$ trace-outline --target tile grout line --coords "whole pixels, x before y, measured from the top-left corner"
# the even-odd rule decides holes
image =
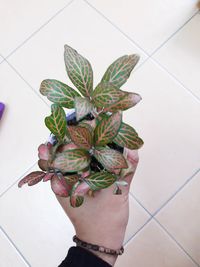
[[[150,54],[150,58],[151,57],[158,51],[171,39],[180,31],[199,13],[199,11],[197,11],[188,19],[174,32],[162,43]]]
[[[5,193],[6,194],[20,179],[22,179],[23,176],[29,171],[30,171],[37,162],[37,161],[29,167],[27,167],[29,168],[25,170],[27,171],[24,171],[22,175],[20,175],[18,179],[13,182],[8,188],[5,188],[7,189],[3,191],[0,195],[0,200],[1,202],[1,197],[3,197]]]
[[[177,245],[181,249],[182,249],[185,254],[199,267],[200,267],[198,264],[192,257],[183,247],[170,233],[155,217],[173,198],[194,178],[199,173],[200,169],[198,169],[181,187],[177,190],[175,192],[157,211],[152,214],[148,211],[138,199],[130,192],[129,193],[129,194],[141,207],[143,209],[148,213],[150,217],[149,218],[142,227],[139,228],[138,231],[131,236],[124,245],[128,245],[129,242],[145,227],[152,219],[158,223],[162,228]]]
[[[102,17],[108,22],[123,35],[130,41],[135,45],[148,57],[151,55],[147,52],[136,42],[128,35],[121,29],[108,18],[101,12],[89,2],[86,0],[82,0],[89,6],[94,10]]]
[[[122,34],[130,41],[141,50],[143,51],[143,53],[148,57],[141,64],[137,69],[139,69],[144,63],[150,59],[156,64],[159,65],[162,70],[166,72],[170,76],[195,98],[196,100],[200,101],[200,99],[188,88],[178,79],[161,64],[156,60],[152,57],[158,50],[185,26],[191,19],[199,13],[199,11],[196,12],[177,30],[163,43],[151,54],[149,54],[138,44],[111,21],[102,13],[88,2],[87,0],[83,0],[83,1],[105,19]],[[4,60],[0,62],[0,64],[2,63],[8,58],[25,43],[30,39],[45,26],[52,20],[67,7],[75,0],[73,0],[70,2],[64,7],[60,10],[44,24],[37,30],[32,34],[23,42],[9,54],[6,58],[2,57],[3,59]],[[36,92],[29,83],[25,80],[21,74],[20,75],[16,69],[15,70],[24,81],[29,85],[31,89],[33,89],[36,94],[42,99],[45,104],[47,104]]]
[[[152,213],[146,208],[145,207],[135,195],[131,192],[129,192],[129,194],[141,207],[142,208],[150,215],[148,216],[154,217],[169,203],[175,198],[178,193],[182,191],[183,188],[193,180],[193,178],[195,179],[197,174],[200,172],[200,169],[196,170],[180,187],[165,201],[154,213]]]
[[[173,74],[165,67],[158,61],[154,58],[153,57],[149,57],[151,60],[165,72],[175,81],[192,96],[192,99],[193,97],[196,101],[200,102],[200,98],[195,94],[192,91],[192,90],[187,87]]]
[[[182,249],[183,252],[191,259],[194,264],[196,264],[197,267],[199,267],[200,266],[193,258],[184,248],[174,237],[167,229],[167,228],[164,227],[163,224],[162,224],[154,217],[152,217],[155,222],[163,229],[163,232],[164,230],[166,234],[167,232],[167,234],[176,244],[180,249]]]
[[[45,100],[41,97],[39,93],[35,90],[34,89],[29,82],[27,82],[15,67],[5,58],[3,62],[6,62],[13,71],[20,77],[33,92],[37,97],[38,95],[38,99],[39,97],[41,101],[42,99],[43,104],[44,102],[47,107],[49,107],[49,106]]]
[[[59,10],[51,17],[36,30],[29,35],[29,37],[28,37],[13,50],[4,58],[7,59],[12,55],[19,49],[27,42],[33,37],[42,29],[47,25],[56,17],[69,6],[73,3],[74,0],[72,0],[69,2],[63,7]]]
[[[181,84],[183,88],[187,90],[196,98],[198,98],[187,88],[172,74],[153,58],[151,58],[155,53],[171,39],[174,35],[178,33],[178,31],[182,29],[192,18],[198,14],[198,12],[197,12],[187,21],[177,30],[163,43],[150,55],[131,38],[115,25],[95,8],[89,3],[85,0],[84,1],[95,10],[102,16],[118,30],[125,36],[135,45],[146,54],[147,58],[139,67],[142,65],[150,58],[156,63],[179,83]],[[37,30],[33,33],[22,43],[9,54],[6,58],[2,57],[3,59],[0,63],[0,64],[6,61],[10,66],[24,81],[34,92],[38,97],[42,99],[45,103],[47,106],[47,103],[37,94],[33,88],[23,77],[6,59],[9,57],[17,50],[22,46],[38,32],[52,20],[69,5],[75,0],[73,0],[70,2],[64,7],[60,10],[44,24]],[[173,194],[171,198],[158,210],[152,216],[146,208],[143,207],[143,206],[135,197],[133,194],[132,196],[145,211],[151,216],[143,226],[124,244],[127,244],[147,223],[153,218],[154,220],[154,217],[170,200],[174,198],[174,197],[196,174],[199,171],[197,171],[179,190]],[[15,183],[10,186],[7,190],[0,195],[0,197],[10,189],[17,181]]]
[[[135,199],[141,207],[142,208],[147,212],[150,216],[146,222],[124,243],[125,248],[136,236],[138,234],[142,231],[145,226],[153,220],[160,226],[163,230],[175,243],[192,261],[198,267],[200,267],[200,266],[193,258],[184,248],[166,228],[153,216],[155,215],[151,215],[151,213],[145,208],[144,207],[140,202],[138,202],[137,198],[134,197],[131,192],[131,197]]]
[[[170,72],[160,63],[155,59],[153,57],[154,54],[159,51],[159,49],[163,46],[180,31],[190,20],[198,14],[199,14],[199,11],[196,12],[181,26],[166,40],[157,48],[155,49],[153,53],[150,54],[144,49],[136,42],[130,37],[121,29],[116,25],[102,13],[95,7],[86,0],[82,0],[89,6],[94,10],[107,21],[122,34],[137,47],[148,57],[145,62],[150,59],[156,64],[160,66],[161,69],[165,72],[172,78],[188,92],[190,93],[192,97],[193,97],[198,101],[200,101],[200,99],[188,88],[174,75]]]
[[[9,236],[0,224],[0,229],[4,235],[7,239],[9,243],[10,243],[20,256],[26,264],[30,267],[31,267],[30,263],[28,261],[21,252]]]
[[[129,193],[134,200],[146,211],[147,214],[148,212],[149,216],[153,217],[153,216],[148,210],[148,208],[147,210],[141,202],[140,202],[138,198],[136,198],[136,196],[131,192],[129,192]]]
[[[152,217],[148,218],[148,219],[134,234],[122,245],[127,246],[131,240],[135,238],[135,236],[137,236],[141,231],[148,223],[152,221],[153,217]]]
[[[182,191],[182,189],[194,179],[195,179],[197,175],[200,171],[200,169],[199,169],[195,171],[182,185],[172,194],[170,198],[161,205],[162,206],[158,208],[152,215],[154,217],[169,203],[171,202],[178,193]]]

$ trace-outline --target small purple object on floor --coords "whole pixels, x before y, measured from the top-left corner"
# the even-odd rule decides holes
[[[0,118],[1,120],[5,107],[6,106],[2,103],[0,103]]]

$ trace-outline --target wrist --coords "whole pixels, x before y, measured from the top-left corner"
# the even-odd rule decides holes
[[[120,234],[120,233],[116,231],[115,234],[110,234],[105,236],[101,231],[97,232],[91,231],[89,233],[85,231],[76,231],[76,235],[79,239],[84,241],[88,243],[94,244],[115,250],[117,250],[121,248],[123,246],[124,234]]]
[[[77,244],[78,247],[82,247],[109,264],[109,265],[114,266],[115,263],[119,254],[120,255],[123,253],[122,242],[119,242],[119,240],[114,240],[111,238],[105,237],[102,241],[101,237],[99,240],[98,236],[90,235],[88,236],[84,234],[78,234],[77,232],[76,236],[73,237],[73,241]]]

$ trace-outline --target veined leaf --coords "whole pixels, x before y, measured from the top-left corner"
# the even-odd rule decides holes
[[[134,106],[142,99],[141,96],[135,93],[133,93],[125,92],[124,98],[123,96],[118,102],[113,103],[109,106],[104,109],[104,112],[111,111],[109,112],[114,112],[120,110],[126,110]]]
[[[77,174],[74,174],[70,175],[65,175],[64,177],[68,185],[74,185],[79,179],[79,175]]]
[[[106,71],[102,79],[102,81],[105,81],[113,83],[113,84],[119,88],[126,82],[129,77],[131,72],[139,60],[139,56],[135,54],[131,55],[126,55],[119,58],[110,65]]]
[[[91,124],[93,123],[90,124],[91,121],[88,121],[84,120],[80,122],[79,122],[78,126],[87,128],[91,133],[92,134],[94,129],[92,125]]]
[[[63,108],[56,104],[53,104],[51,107],[51,109],[52,115],[48,117],[45,118],[45,123],[47,127],[59,140],[63,140],[67,132],[67,129],[66,116],[64,111]]]
[[[92,139],[92,135],[89,129],[85,127],[75,126],[70,126],[69,125],[68,130],[70,134],[71,140],[77,145],[83,148],[90,149],[92,145],[93,141]]]
[[[51,187],[54,193],[59,196],[64,197],[68,197],[69,195],[69,191],[70,193],[71,188],[67,183],[65,179],[62,177],[64,176],[58,177],[55,173],[51,179]]]
[[[122,154],[118,151],[106,147],[102,147],[94,150],[94,155],[97,160],[109,171],[111,172],[115,170],[116,169],[127,168],[128,166],[126,160]]]
[[[52,79],[48,79],[41,82],[40,91],[42,95],[47,96],[48,99],[53,102],[69,109],[74,108],[74,100],[76,96],[80,96],[80,94],[73,89],[67,85],[59,81]]]
[[[70,202],[71,206],[75,208],[76,207],[77,207],[81,206],[84,200],[84,197],[82,195],[78,195],[76,191],[77,191],[78,187],[80,187],[82,183],[79,181],[75,183],[72,188],[70,195]]]
[[[113,104],[114,103],[118,102],[121,98],[125,96],[125,92],[121,90],[110,82],[106,82],[102,81],[104,82],[99,83],[95,89],[92,95],[92,99],[96,107],[107,107]]]
[[[84,197],[82,196],[75,195],[74,197],[73,194],[70,198],[70,202],[71,206],[75,208],[75,207],[79,207],[83,204],[84,200]]]
[[[90,161],[89,153],[86,150],[82,149],[71,149],[69,150],[65,150],[65,151],[61,153],[57,153],[55,158],[53,162],[51,167],[52,167],[55,169],[57,169],[64,173],[67,172],[74,172],[79,171],[85,168],[89,165]]]
[[[121,112],[118,112],[114,113],[110,116],[107,118],[105,115],[103,118],[97,125],[94,131],[95,146],[102,146],[112,141],[117,134],[121,125],[122,120],[122,116]]]
[[[112,141],[119,145],[123,147],[126,147],[130,149],[138,149],[143,145],[143,141],[138,135],[136,131],[131,126],[127,124],[122,122],[121,126],[116,137]]]
[[[45,172],[37,171],[36,171],[29,173],[29,174],[19,181],[18,186],[18,187],[22,187],[25,183],[28,183],[29,186],[35,185],[36,184],[42,180],[45,175]]]
[[[78,54],[76,50],[67,45],[65,45],[65,49],[64,56],[66,68],[69,77],[72,82],[81,93],[83,96],[87,96],[89,97],[93,89],[93,73],[91,65],[88,60],[79,54]]]
[[[96,173],[92,174],[86,178],[84,179],[88,185],[89,185],[92,190],[98,190],[109,187],[111,185],[116,181],[117,177],[114,175],[108,172],[104,172],[103,171]]]
[[[75,100],[75,106],[76,116],[76,120],[78,121],[87,115],[92,110],[93,106],[91,102],[90,102],[88,98],[76,97]]]
[[[133,163],[132,161],[131,163],[129,159],[126,160],[128,167],[125,169],[121,169],[120,172],[119,177],[120,175],[120,179],[123,179],[123,180],[127,178],[127,176],[133,175],[136,169],[136,168],[139,158],[133,159]],[[118,180],[120,181],[122,180]]]

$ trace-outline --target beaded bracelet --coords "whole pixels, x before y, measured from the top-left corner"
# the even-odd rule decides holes
[[[76,235],[73,238],[73,240],[78,246],[89,249],[90,250],[99,251],[99,252],[108,254],[113,255],[122,255],[124,251],[123,245],[120,249],[115,250],[111,249],[101,246],[94,244],[88,243],[79,239]]]

